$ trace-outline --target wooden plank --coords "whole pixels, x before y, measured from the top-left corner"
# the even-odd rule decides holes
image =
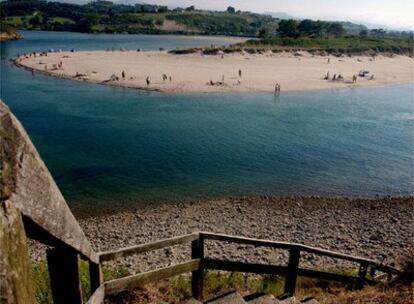
[[[287,266],[281,266],[262,264],[249,263],[230,261],[223,261],[212,259],[204,259],[202,263],[205,269],[221,270],[226,271],[243,272],[247,273],[264,274],[271,274],[286,275],[287,271]]]
[[[192,272],[192,281],[191,279],[192,287],[192,297],[200,301],[203,297],[203,286],[204,274],[203,263],[200,263],[199,268],[196,270]],[[196,240],[192,241],[191,246],[191,258],[194,259],[199,259],[202,261],[204,258],[204,240],[202,236],[201,236]]]
[[[251,245],[258,247],[266,247],[282,249],[289,249],[293,247],[297,247],[302,251],[306,251],[306,252],[324,256],[346,260],[358,263],[365,262],[375,266],[379,270],[386,272],[398,273],[399,271],[395,268],[383,265],[371,259],[344,254],[328,250],[317,248],[296,243],[282,242],[272,241],[268,240],[251,238],[234,236],[224,234],[220,234],[207,232],[200,232],[200,235],[203,235],[207,239],[237,243]]]
[[[105,287],[104,285],[100,285],[95,291],[89,299],[87,303],[88,304],[104,304],[105,294]]]
[[[200,234],[206,239],[222,241],[233,243],[237,243],[249,245],[252,245],[256,247],[266,247],[284,249],[289,249],[293,246],[296,246],[297,244],[285,242],[280,242],[261,239],[250,238],[244,237],[234,236],[223,234],[212,233],[206,232],[200,232]]]
[[[19,303],[36,303],[35,294],[35,286],[31,272],[32,262],[30,258],[28,245],[22,218],[20,211],[8,202],[2,201],[2,195],[6,194],[1,190],[7,190],[7,184],[1,184],[6,180],[0,181],[0,303],[4,304]],[[0,179],[4,177],[1,172],[5,167],[1,168],[2,164],[2,139],[0,134]]]
[[[362,289],[365,283],[366,276],[368,271],[369,264],[364,262],[360,264],[360,266],[358,276],[358,280],[357,287],[358,289]]]
[[[113,260],[132,255],[137,254],[143,253],[167,247],[185,243],[198,239],[199,235],[197,232],[192,234],[184,235],[158,241],[150,243],[128,247],[117,250],[104,252],[99,254],[101,262]]]
[[[25,223],[30,222],[38,227],[34,230],[26,228],[27,236],[48,244],[53,243],[52,247],[68,246],[81,253],[89,259],[98,262],[98,256],[93,250],[78,222],[72,213],[49,171],[22,125],[6,105],[0,100],[0,138],[1,168],[7,168],[7,174],[1,174],[0,193],[4,190],[7,195],[0,195],[1,201],[10,203],[22,213]]]
[[[82,304],[82,296],[79,276],[78,261],[78,253],[69,246],[62,248],[47,249],[47,259],[52,291],[53,303],[66,304]]]
[[[134,275],[129,276],[119,279],[109,281],[105,283],[104,282],[106,294],[107,295],[115,294],[127,290],[132,290],[139,287],[149,283],[172,277],[180,274],[190,272],[195,270],[199,268],[200,264],[200,259],[194,259],[187,262],[172,266]]]
[[[297,278],[298,274],[298,270],[300,258],[300,250],[296,247],[292,247],[290,250],[289,260],[288,264],[288,268],[285,282],[284,291],[285,294],[289,294],[293,296],[295,294]]]
[[[365,262],[372,264],[377,264],[377,262],[371,259],[361,257],[353,256],[336,252],[328,250],[317,248],[312,247],[304,245],[299,245],[301,250],[301,251],[305,251],[309,253],[311,253],[322,256],[326,256],[328,257],[341,259],[358,263]]]
[[[96,264],[92,262],[89,262],[89,271],[90,277],[91,293],[93,293],[100,287],[103,282],[103,276],[101,266],[100,264]]]
[[[286,276],[288,272],[288,267],[284,266],[280,266],[261,264],[256,264],[240,262],[228,261],[223,261],[211,259],[204,259],[202,263],[205,269],[219,270],[236,272],[240,272],[262,274],[272,274]],[[347,283],[355,283],[358,279],[358,277],[327,272],[308,269],[298,268],[297,275],[307,277],[324,280],[337,281]],[[366,279],[366,282],[371,283],[376,283],[372,280]]]
[[[301,276],[308,277],[316,279],[324,280],[335,281],[346,283],[354,283],[356,282],[358,278],[353,276],[320,271],[308,269],[304,269],[300,268],[298,270],[298,275]]]

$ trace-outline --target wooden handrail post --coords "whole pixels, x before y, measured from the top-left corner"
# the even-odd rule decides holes
[[[297,247],[293,247],[289,250],[290,254],[289,257],[288,268],[285,283],[284,292],[285,294],[289,294],[293,296],[295,292],[298,273],[298,269],[300,257],[300,249]]]
[[[360,289],[362,289],[365,283],[367,272],[368,272],[368,268],[369,264],[366,262],[361,262],[360,265],[358,276],[357,288]]]
[[[199,269],[192,272],[192,297],[200,301],[203,297],[203,290],[204,268],[203,262],[204,258],[204,237],[200,234],[198,239],[191,242],[191,259],[201,259]]]
[[[47,258],[53,299],[54,304],[82,304],[82,295],[80,283],[78,263],[78,253],[69,247],[58,247],[60,248],[48,249],[47,252]]]
[[[103,277],[102,273],[101,266],[102,265],[94,263],[91,261],[89,261],[89,272],[90,276],[91,294],[92,294],[96,291],[103,282]]]

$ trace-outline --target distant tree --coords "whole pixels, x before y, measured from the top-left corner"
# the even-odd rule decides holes
[[[231,14],[235,14],[236,12],[235,8],[231,6],[230,5],[227,9],[227,13]]]
[[[346,32],[342,24],[340,23],[335,22],[333,23],[332,23],[328,26],[327,31],[328,35],[331,35],[338,38],[338,37],[342,37],[345,33]]]
[[[293,20],[294,19],[290,19],[288,20],[281,20],[279,23],[279,27],[277,31],[281,36],[287,37],[296,38],[299,36],[298,25],[297,21]]]
[[[0,18],[4,19],[5,17],[6,19],[6,15],[3,9],[0,7]]]
[[[303,19],[298,25],[298,29],[301,35],[304,36],[310,36],[310,37],[314,36],[318,37],[322,35],[322,32],[324,28],[324,22],[317,20],[319,21],[313,21],[309,19]]]
[[[168,12],[168,7],[166,6],[161,6],[158,8],[158,12],[161,13]]]
[[[110,9],[109,7],[108,14],[109,19],[112,19],[114,16],[115,15],[111,7]]]
[[[99,14],[95,13],[90,13],[88,14],[87,14],[85,18],[87,19],[92,26],[98,24],[100,18]]]
[[[38,14],[37,14],[33,16],[29,19],[29,23],[34,26],[40,25],[42,20],[41,19],[40,15]]]
[[[184,10],[187,11],[194,11],[195,10],[195,6],[193,5],[188,7]]]
[[[385,35],[386,33],[386,31],[381,28],[377,29],[372,29],[370,32],[371,35],[376,37],[380,37]]]
[[[264,27],[260,29],[258,33],[260,39],[261,38],[265,38],[269,37],[271,33],[270,32],[269,28],[265,27]]]
[[[368,31],[366,30],[362,30],[359,32],[359,36],[362,37],[367,37],[368,35]]]
[[[77,30],[81,32],[85,32],[87,33],[92,31],[92,25],[90,21],[86,18],[83,18],[79,20],[77,24]]]

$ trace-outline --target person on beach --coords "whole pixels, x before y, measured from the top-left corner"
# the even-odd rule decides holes
[[[147,86],[149,86],[151,82],[150,81],[149,75],[148,77],[147,75],[146,82]]]
[[[222,75],[222,81],[224,84],[225,79],[224,75]]]
[[[355,83],[357,82],[357,76],[355,75],[353,75],[352,82]]]
[[[170,84],[172,81],[172,76],[170,74],[169,79]]]
[[[47,64],[46,63],[44,67],[46,72],[48,69]]]
[[[240,68],[238,72],[239,78],[242,78],[242,72]]]
[[[163,81],[166,81],[168,78],[166,74],[162,74],[162,77]]]
[[[330,58],[328,58],[327,62],[329,65],[330,61]]]
[[[125,71],[123,70],[121,74],[122,75],[122,79],[125,80]]]
[[[336,79],[336,74],[334,74],[332,80],[335,81]]]
[[[275,88],[275,94],[279,94],[280,92],[280,84],[278,83],[276,83]]]

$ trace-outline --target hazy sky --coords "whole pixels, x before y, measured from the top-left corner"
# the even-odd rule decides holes
[[[253,0],[153,0],[112,0],[115,2],[130,3],[143,2],[147,3],[174,6],[180,6],[184,7],[194,5],[199,8],[206,9],[223,10],[229,5],[233,6],[237,9],[258,12],[284,12],[299,17],[304,17],[317,18],[331,20],[338,20],[362,22],[383,25],[396,28],[405,28],[414,29],[414,0]]]

